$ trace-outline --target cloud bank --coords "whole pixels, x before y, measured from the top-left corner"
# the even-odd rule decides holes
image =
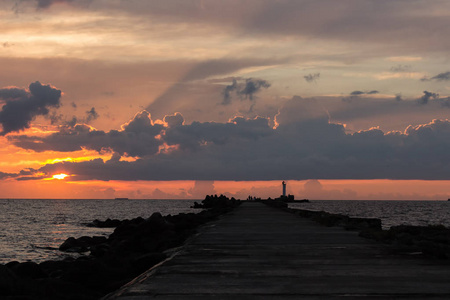
[[[65,128],[58,132],[45,137],[12,136],[8,139],[17,146],[34,151],[52,150],[57,151],[73,151],[83,148],[99,151],[111,151],[117,154],[107,161],[97,159],[81,162],[64,162],[46,165],[34,172],[52,175],[56,172],[68,172],[73,180],[97,179],[102,180],[235,180],[372,179],[450,179],[448,153],[450,149],[450,120],[434,120],[430,123],[408,127],[404,132],[384,132],[376,128],[348,134],[343,125],[329,122],[327,114],[316,100],[294,97],[283,106],[276,118],[276,127],[270,126],[270,119],[258,117],[253,119],[235,117],[226,123],[208,122],[194,122],[186,125],[181,114],[166,116],[164,125],[153,121],[146,110],[138,114],[119,131],[113,130],[107,132],[99,131],[85,125],[78,125],[71,129]],[[119,160],[124,154],[136,157],[136,161]]]

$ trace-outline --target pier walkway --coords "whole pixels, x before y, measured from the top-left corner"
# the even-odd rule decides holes
[[[411,256],[396,256],[388,254],[384,245],[358,237],[357,232],[347,231],[338,227],[324,227],[310,220],[255,202],[247,202],[215,222],[209,223],[171,258],[143,274],[131,283],[105,299],[135,300],[156,298],[161,299],[332,299],[340,298],[353,299],[367,298],[374,299],[450,299],[450,264],[448,260],[429,259],[425,260]]]

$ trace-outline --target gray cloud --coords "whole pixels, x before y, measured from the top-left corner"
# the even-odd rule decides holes
[[[6,179],[7,178],[16,177],[17,175],[15,174],[0,172],[0,180]]]
[[[269,84],[266,80],[247,78],[249,79],[246,79],[244,87],[240,90],[237,91],[237,93],[247,99],[253,100],[253,97],[255,93],[259,92],[262,88],[266,88],[266,89],[270,87],[270,82]]]
[[[320,77],[320,73],[316,73],[312,74],[309,74],[304,76],[304,79],[309,83],[316,82]]]
[[[341,99],[344,102],[353,102],[354,100],[359,98],[359,96],[366,95],[372,95],[377,94],[380,92],[376,90],[366,91],[355,90],[350,93],[348,97],[345,97]]]
[[[375,6],[371,0],[344,0],[300,1],[296,0],[274,1],[266,1],[252,0],[230,3],[219,1],[141,1],[129,1],[35,0],[40,8],[47,8],[55,2],[66,2],[70,3],[87,2],[97,11],[113,15],[126,13],[130,15],[145,16],[142,20],[160,21],[183,24],[205,24],[204,28],[218,28],[248,35],[270,37],[298,36],[319,39],[329,39],[346,42],[355,42],[361,44],[365,42],[385,46],[373,48],[372,55],[396,54],[408,49],[408,53],[431,52],[446,52],[449,47],[448,37],[450,32],[450,22],[445,14],[450,8],[450,4],[445,1],[403,1],[377,0]],[[433,13],[440,10],[441,14]],[[429,10],[429,14],[422,13]]]
[[[357,96],[366,94],[368,95],[377,94],[380,92],[376,90],[366,91],[361,91],[357,90],[350,93],[351,96]]]
[[[180,126],[184,124],[184,118],[182,115],[182,114],[177,112],[173,115],[166,115],[163,120],[164,120],[165,124],[166,122],[170,128],[177,127],[175,126]]]
[[[36,0],[37,4],[37,7],[43,9],[48,8],[54,4],[57,3],[72,3],[77,2],[74,0]],[[79,2],[81,1],[79,0],[77,1]],[[85,0],[84,2],[86,2]]]
[[[391,67],[390,70],[392,72],[398,73],[399,72],[407,72],[411,71],[412,66],[410,65],[404,65],[398,64],[398,65]]]
[[[58,172],[67,172],[74,175],[74,180],[98,179],[103,180],[227,180],[330,179],[375,179],[379,178],[398,179],[450,179],[448,172],[449,167],[448,154],[450,147],[450,122],[437,120],[428,124],[409,127],[405,133],[384,133],[380,130],[374,129],[350,134],[346,134],[342,125],[326,123],[322,121],[312,121],[288,124],[278,127],[271,135],[258,139],[230,139],[222,143],[206,143],[194,151],[187,149],[182,149],[172,154],[161,154],[131,162],[113,160],[104,162],[100,159],[78,163],[64,162],[42,167],[37,171],[47,174]]]
[[[50,112],[49,114],[44,117],[47,119],[49,119],[52,125],[57,125],[57,124],[61,125],[61,124],[66,126],[73,127],[78,123],[84,124],[84,123],[88,124],[93,121],[97,119],[98,119],[99,115],[93,106],[91,109],[85,112],[86,113],[84,117],[82,118],[78,118],[75,116],[70,117],[72,118],[68,118],[68,117],[58,113],[55,111]]]
[[[236,79],[233,79],[232,84],[225,87],[222,92],[223,96],[223,99],[222,104],[225,105],[231,104],[231,93],[237,89],[237,83]]]
[[[61,91],[48,85],[43,85],[37,81],[30,84],[29,91],[15,88],[0,89],[0,97],[5,103],[0,112],[0,123],[4,129],[0,132],[1,136],[14,131],[19,131],[30,127],[30,123],[35,117],[40,115],[45,116],[49,114],[49,108],[58,108],[60,104]]]
[[[204,61],[189,65],[186,74],[181,79],[166,90],[164,94],[160,96],[147,106],[146,110],[151,111],[154,116],[161,118],[165,115],[174,111],[178,111],[185,113],[182,109],[189,105],[183,96],[187,93],[191,94],[190,88],[193,87],[189,84],[194,80],[204,80],[212,76],[226,74],[250,67],[271,65],[276,64],[285,63],[293,59],[284,57],[285,58],[251,59],[234,59],[228,58]],[[243,87],[239,89],[241,97],[246,97],[249,99],[262,88],[268,88],[270,85],[267,81],[254,82],[250,79],[246,79],[251,81]],[[226,94],[222,93],[225,101]],[[241,78],[234,78],[239,82]]]
[[[351,131],[365,129],[379,126],[387,131],[396,130],[402,131],[409,125],[426,123],[433,119],[438,118],[444,119],[448,118],[448,109],[450,100],[444,97],[428,101],[426,105],[420,103],[422,96],[411,98],[399,94],[389,97],[372,97],[369,95],[363,97],[359,96],[347,97],[338,102],[335,97],[317,97],[320,102],[328,111],[331,116],[331,121],[347,124],[347,130]]]
[[[366,93],[361,91],[356,90],[358,91],[354,91],[349,94],[352,96],[356,96],[361,95]]]
[[[36,0],[37,2],[37,6],[40,8],[46,8],[50,6],[55,2],[57,1],[54,0]]]
[[[232,141],[244,141],[249,140],[253,141],[273,133],[268,124],[268,119],[264,118],[257,118],[248,120],[241,117],[236,117],[227,123],[206,122],[202,123],[198,122],[194,122],[190,125],[178,126],[165,131],[164,141],[171,145],[179,145],[180,149],[195,150],[199,150],[205,145],[211,144],[218,145],[224,145]]]
[[[424,95],[420,98],[418,99],[418,103],[424,105],[428,103],[430,99],[437,99],[439,98],[439,94],[432,92],[427,91],[423,91]]]
[[[155,137],[160,134],[164,127],[158,124],[153,124],[150,114],[146,111],[142,111],[135,116],[131,121],[123,125],[122,131],[112,130],[108,132],[93,129],[85,124],[76,124],[77,120],[74,117],[72,126],[62,126],[59,132],[50,135],[46,137],[38,137],[21,135],[19,136],[8,137],[9,141],[20,147],[33,150],[39,152],[50,150],[65,152],[77,151],[83,148],[94,150],[100,152],[104,150],[109,150],[118,153],[119,155],[140,156],[152,155],[157,153],[162,142]]]
[[[70,120],[67,120],[63,123],[66,125],[70,127],[74,127],[77,124],[78,120],[76,117],[77,116],[73,116]]]
[[[392,53],[407,48],[410,54],[425,50],[430,52],[445,51],[450,47],[448,41],[450,22],[445,13],[439,14],[431,13],[423,15],[424,11],[438,11],[447,12],[450,8],[450,4],[446,1],[403,1],[377,0],[375,6],[371,0],[344,0],[300,1],[296,0],[270,1],[248,0],[231,6],[228,2],[214,1],[201,2],[175,1],[143,1],[136,5],[130,5],[125,1],[115,1],[111,4],[107,2],[98,5],[97,8],[119,11],[126,11],[131,14],[150,15],[152,19],[168,20],[181,23],[202,23],[220,28],[229,28],[253,35],[274,36],[297,36],[321,39],[330,39],[348,42],[366,42],[389,45],[383,49]],[[378,47],[376,52],[381,52]]]
[[[96,120],[99,116],[94,107],[93,106],[90,110],[86,111],[86,122],[89,123],[94,120]]]
[[[421,78],[421,81],[433,81],[431,80],[440,81],[449,81],[450,79],[450,71],[447,72],[441,73],[440,73],[437,75],[430,78],[426,77]]]
[[[263,89],[267,89],[271,86],[270,83],[265,80],[259,79],[248,78],[242,83],[238,83],[237,79],[233,79],[232,84],[225,87],[222,92],[223,96],[223,99],[221,104],[226,105],[230,104],[232,96],[230,95],[234,92],[238,96],[239,96],[241,100],[244,99],[254,100],[254,95]]]
[[[49,119],[52,125],[58,124],[63,118],[63,115],[61,114],[59,114],[55,111],[53,111],[51,112],[44,117],[48,119]]]

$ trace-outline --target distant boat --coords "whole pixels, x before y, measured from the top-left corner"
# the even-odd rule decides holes
[[[115,198],[115,200],[129,200],[129,198],[124,197],[122,198]]]

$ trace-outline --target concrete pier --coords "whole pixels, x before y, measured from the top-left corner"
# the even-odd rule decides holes
[[[450,299],[450,265],[449,260],[423,259],[410,255],[396,256],[389,253],[384,245],[358,237],[357,232],[347,231],[338,227],[324,227],[314,222],[256,202],[248,202],[218,220],[203,227],[198,235],[193,238],[169,259],[138,277],[131,283],[115,293],[110,295],[105,299],[135,300],[156,298],[161,299],[334,299],[338,298],[353,299],[369,298],[374,299]]]

